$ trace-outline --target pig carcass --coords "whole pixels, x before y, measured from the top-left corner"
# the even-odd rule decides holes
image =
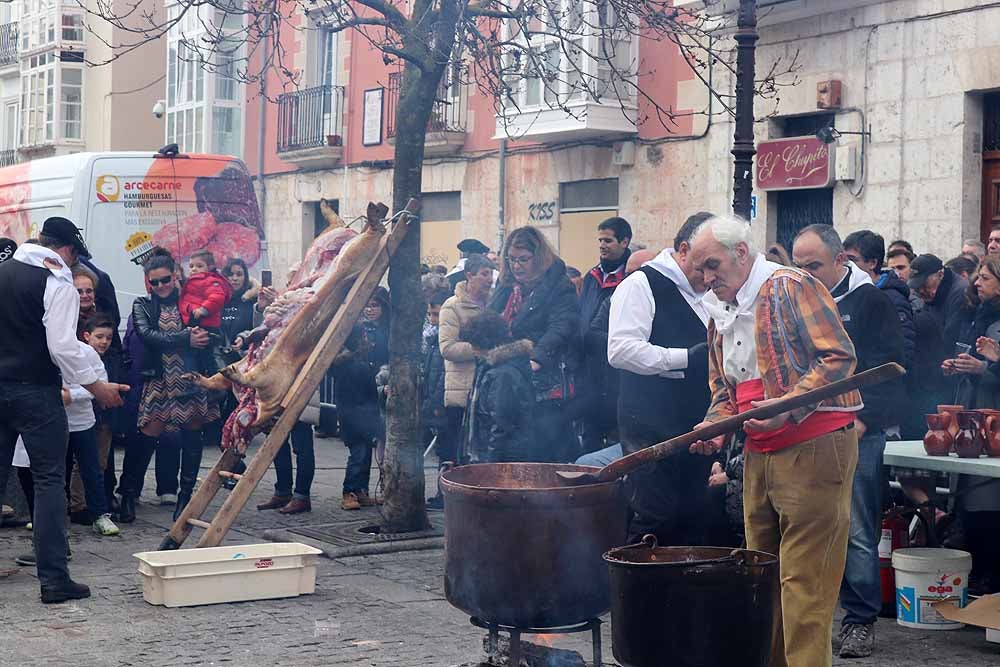
[[[247,355],[241,360],[221,370],[219,374],[199,382],[202,386],[216,389],[234,385],[238,396],[238,407],[228,419],[223,430],[223,448],[235,447],[242,453],[255,433],[265,429],[280,410],[281,402],[344,300],[354,281],[378,249],[385,229],[382,223],[388,210],[384,205],[370,204],[366,224],[361,234],[350,230],[328,206],[321,207],[329,226],[313,243],[300,264],[290,277],[286,290],[265,310],[263,324],[249,336]]]

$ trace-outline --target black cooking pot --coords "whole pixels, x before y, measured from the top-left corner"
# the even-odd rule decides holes
[[[626,508],[618,482],[567,486],[554,474],[558,470],[594,472],[595,468],[573,465],[532,463],[472,464],[450,469],[441,475],[441,488],[445,502],[445,594],[450,604],[484,621],[522,628],[550,628],[577,624],[605,613],[610,607],[608,573],[601,554],[626,539]]]
[[[613,654],[622,667],[729,667],[766,667],[769,661],[776,606],[780,604],[778,562],[776,556],[756,551],[711,547],[658,547],[654,536],[646,535],[641,544],[613,549],[604,555],[610,571]]]

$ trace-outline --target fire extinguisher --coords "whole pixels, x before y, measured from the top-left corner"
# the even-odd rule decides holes
[[[909,518],[913,512],[904,508],[895,506],[887,509],[883,514],[881,526],[881,535],[878,545],[882,606],[880,616],[887,618],[896,618],[896,601],[894,572],[892,565],[892,553],[897,549],[909,547]]]

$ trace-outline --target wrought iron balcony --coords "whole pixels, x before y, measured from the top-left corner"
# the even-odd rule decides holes
[[[6,23],[0,26],[0,66],[14,64],[18,63],[18,22]]]
[[[306,167],[328,166],[340,159],[342,152],[344,87],[323,85],[281,95],[278,99],[278,128],[277,151],[284,160]]]
[[[443,81],[438,91],[427,127],[427,136],[425,140],[425,155],[437,155],[453,153],[461,149],[464,144],[468,121],[468,92],[466,86],[456,83],[450,86]],[[389,75],[387,110],[387,137],[390,144],[394,143],[397,131],[396,116],[403,76],[400,71]]]
[[[17,149],[8,149],[6,150],[0,150],[0,168],[14,165],[18,163]]]

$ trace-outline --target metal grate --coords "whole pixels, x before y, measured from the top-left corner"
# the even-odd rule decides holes
[[[449,85],[443,80],[437,94],[428,124],[427,132],[466,132],[467,126],[468,104],[466,87],[458,83]],[[403,77],[403,72],[395,72],[389,74],[389,83],[387,93],[387,137],[395,137],[398,128],[396,116]]]
[[[11,166],[18,163],[18,158],[16,149],[9,149],[7,150],[0,150],[0,167]]]
[[[18,29],[18,23],[14,22],[0,25],[0,65],[7,65],[17,63],[18,59],[18,40],[19,36]]]
[[[983,96],[983,151],[1000,151],[1000,93],[994,93]]]
[[[277,149],[278,153],[330,145],[339,145],[343,134],[343,104],[344,88],[340,86],[323,85],[278,96],[278,132]]]
[[[443,536],[443,513],[437,512],[431,512],[428,516],[433,528],[429,530],[394,534],[365,532],[361,529],[369,528],[377,522],[377,515],[373,514],[369,519],[345,524],[341,523],[293,527],[287,528],[288,532],[305,536],[312,539],[342,547],[358,545],[376,544],[389,542],[410,540]]]

